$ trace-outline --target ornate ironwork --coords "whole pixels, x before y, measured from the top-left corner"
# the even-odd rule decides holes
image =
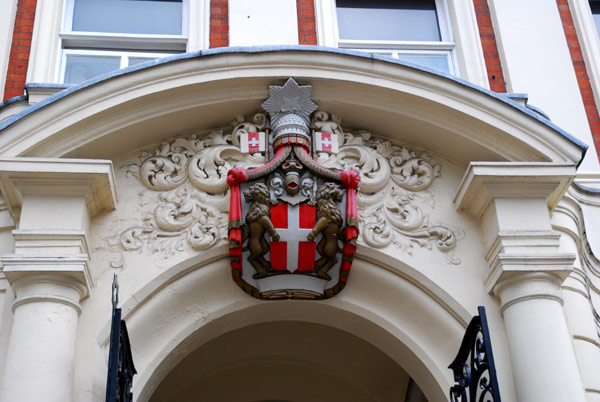
[[[490,337],[487,323],[487,319],[484,307],[478,306],[479,315],[473,317],[466,330],[458,354],[448,368],[453,371],[456,384],[450,388],[450,399],[454,402],[501,402],[500,397]]]
[[[133,376],[137,373],[133,362],[129,338],[125,321],[121,319],[121,309],[117,308],[118,302],[118,291],[119,287],[116,274],[113,279],[112,292],[112,318],[108,367],[106,395],[106,402],[130,402],[134,399],[131,391]]]

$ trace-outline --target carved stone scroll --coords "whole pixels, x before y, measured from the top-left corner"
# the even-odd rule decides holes
[[[123,250],[148,250],[169,255],[187,249],[204,250],[227,238],[229,191],[227,183],[227,171],[234,167],[251,168],[265,165],[265,156],[261,154],[244,154],[240,152],[239,141],[240,134],[264,130],[267,123],[266,113],[257,113],[248,118],[238,117],[232,123],[231,131],[213,130],[203,135],[194,135],[165,142],[152,151],[145,151],[140,154],[140,162],[126,167],[147,189],[156,192],[153,214],[144,217],[144,223],[121,232],[120,243]],[[342,170],[355,169],[360,173],[361,180],[357,200],[359,215],[360,240],[371,247],[380,248],[392,245],[410,254],[414,246],[430,248],[434,246],[445,254],[456,246],[458,232],[442,224],[432,224],[423,209],[424,202],[434,202],[430,187],[441,174],[441,168],[426,153],[413,151],[376,136],[364,130],[355,131],[343,130],[340,117],[318,109],[312,115],[311,126],[314,130],[335,133],[339,141],[339,154],[318,153],[316,161],[325,167]],[[284,184],[281,178],[274,177],[270,185],[274,194],[282,193]],[[300,182],[300,191],[309,193],[314,185],[310,179]],[[448,261],[456,265],[461,261],[448,254]]]

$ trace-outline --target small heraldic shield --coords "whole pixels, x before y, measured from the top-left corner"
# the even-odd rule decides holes
[[[242,152],[266,152],[266,165],[250,169],[234,168],[229,170],[227,180],[231,190],[229,226],[229,246],[233,280],[247,293],[260,299],[321,299],[331,297],[343,289],[347,281],[355,252],[358,231],[356,193],[360,178],[354,169],[342,171],[325,167],[314,160],[312,152],[337,152],[339,144],[336,134],[317,132],[310,129],[311,115],[318,107],[310,98],[311,86],[300,86],[291,78],[282,86],[270,86],[270,97],[262,104],[270,118],[270,129],[263,133],[249,133],[239,139]]]

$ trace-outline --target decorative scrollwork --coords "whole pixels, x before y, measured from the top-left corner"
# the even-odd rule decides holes
[[[231,136],[231,143],[236,146],[240,146],[239,138],[242,133],[258,132],[262,130],[266,127],[268,121],[266,115],[263,113],[256,113],[252,118],[252,122],[246,121],[243,116],[239,116],[231,123],[233,130]]]
[[[271,190],[276,197],[280,197],[284,195],[284,180],[278,175],[274,177],[271,180],[270,186]]]
[[[453,370],[455,383],[450,389],[450,398],[452,402],[500,402],[499,388],[497,381],[490,337],[486,317],[485,308],[480,306],[478,310],[479,314],[472,319],[466,331],[457,356],[448,368]]]
[[[146,244],[154,251],[170,254],[188,247],[194,250],[203,250],[226,238],[226,230],[229,194],[226,180],[228,170],[234,167],[250,168],[263,165],[266,159],[260,154],[245,154],[240,151],[239,140],[241,134],[266,130],[268,119],[264,113],[257,113],[247,119],[240,116],[232,122],[230,135],[220,130],[213,130],[203,135],[197,134],[163,143],[152,151],[141,153],[139,163],[126,167],[147,189],[158,192],[152,214],[144,217],[144,225],[129,228],[120,235],[120,246],[126,250],[141,250]],[[353,132],[343,130],[339,116],[320,110],[313,113],[312,123],[316,130],[337,134],[340,147],[337,154],[318,154],[318,163],[344,170],[352,168],[360,172],[361,182],[357,198],[360,230],[363,241],[370,246],[379,248],[394,245],[410,254],[415,245],[447,252],[455,248],[460,232],[441,224],[432,224],[422,207],[424,202],[433,203],[432,183],[441,175],[441,168],[423,152],[416,152],[376,137],[364,130]],[[302,179],[300,192],[307,197],[315,190],[313,181]],[[270,183],[274,195],[283,194],[283,181],[275,176]],[[447,260],[455,265],[461,261],[447,253]]]
[[[425,152],[418,153],[393,144],[386,140],[374,137],[370,132],[360,131],[353,134],[345,131],[340,152],[336,155],[320,155],[319,162],[327,166],[343,169],[354,168],[361,173],[361,183],[357,200],[359,208],[359,219],[362,238],[369,246],[381,248],[393,244],[411,254],[413,245],[430,248],[434,245],[441,251],[446,252],[452,250],[456,245],[458,232],[442,225],[432,225],[429,221],[429,216],[423,213],[420,202],[423,197],[431,197],[431,193],[425,192],[441,174],[441,166],[430,160]],[[447,261],[457,265],[461,260],[448,255]]]
[[[311,177],[306,177],[301,180],[301,194],[310,199],[313,193],[314,181]]]
[[[240,133],[264,128],[266,124],[266,115],[258,113],[252,117],[252,122],[247,122],[240,118],[233,122],[234,129],[232,134],[225,135],[222,130],[214,130],[204,135],[192,135],[187,138],[177,138],[169,142],[165,142],[153,151],[141,152],[140,163],[126,166],[127,172],[137,177],[144,186],[153,191],[157,191],[156,206],[153,210],[151,216],[144,217],[145,225],[128,228],[119,235],[119,242],[121,248],[127,251],[138,250],[148,247],[151,251],[161,253],[166,257],[187,247],[196,250],[204,250],[211,247],[219,241],[226,238],[229,197],[226,179],[227,171],[233,167],[252,167],[264,164],[264,157],[259,154],[254,155],[242,154],[238,145]]]

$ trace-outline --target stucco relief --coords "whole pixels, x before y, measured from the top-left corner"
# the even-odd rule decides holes
[[[127,166],[127,172],[134,176],[147,188],[156,192],[155,200],[156,206],[151,216],[145,216],[141,225],[129,228],[121,233],[118,242],[125,251],[145,249],[160,253],[165,257],[186,249],[205,250],[227,239],[229,196],[226,179],[228,169],[235,167],[249,168],[264,165],[265,158],[261,153],[245,154],[240,151],[239,134],[266,130],[267,119],[263,113],[258,113],[247,119],[240,117],[233,121],[231,133],[226,134],[221,130],[214,130],[202,135],[194,135],[187,138],[176,138],[151,151],[144,151],[139,156],[139,163]],[[338,134],[339,154],[316,154],[317,160],[325,166],[343,169],[353,168],[359,171],[361,176],[358,198],[361,240],[371,247],[382,248],[392,244],[410,254],[415,245],[432,249],[434,245],[447,255],[448,263],[457,264],[461,261],[448,252],[454,248],[461,232],[441,224],[431,224],[424,208],[434,206],[434,192],[429,188],[441,174],[441,166],[433,161],[426,153],[413,151],[377,137],[366,131],[343,131],[340,117],[318,110],[311,116],[314,129]]]
[[[419,153],[397,145],[393,145],[390,141],[375,137],[367,131],[343,132],[340,118],[334,115],[330,117],[326,112],[320,111],[315,114],[315,125],[317,129],[340,133],[340,151],[337,155],[320,154],[318,161],[327,166],[343,169],[354,168],[361,173],[361,182],[357,199],[359,210],[359,226],[362,240],[370,246],[378,248],[392,244],[410,254],[414,245],[431,248],[433,244],[441,251],[448,252],[456,246],[457,238],[462,236],[462,232],[457,229],[453,230],[443,225],[434,225],[430,223],[428,214],[424,213],[423,206],[427,204],[433,205],[434,192],[428,191],[435,179],[441,176],[441,166],[433,161],[424,151]],[[448,253],[448,263],[457,264],[461,261]]]

